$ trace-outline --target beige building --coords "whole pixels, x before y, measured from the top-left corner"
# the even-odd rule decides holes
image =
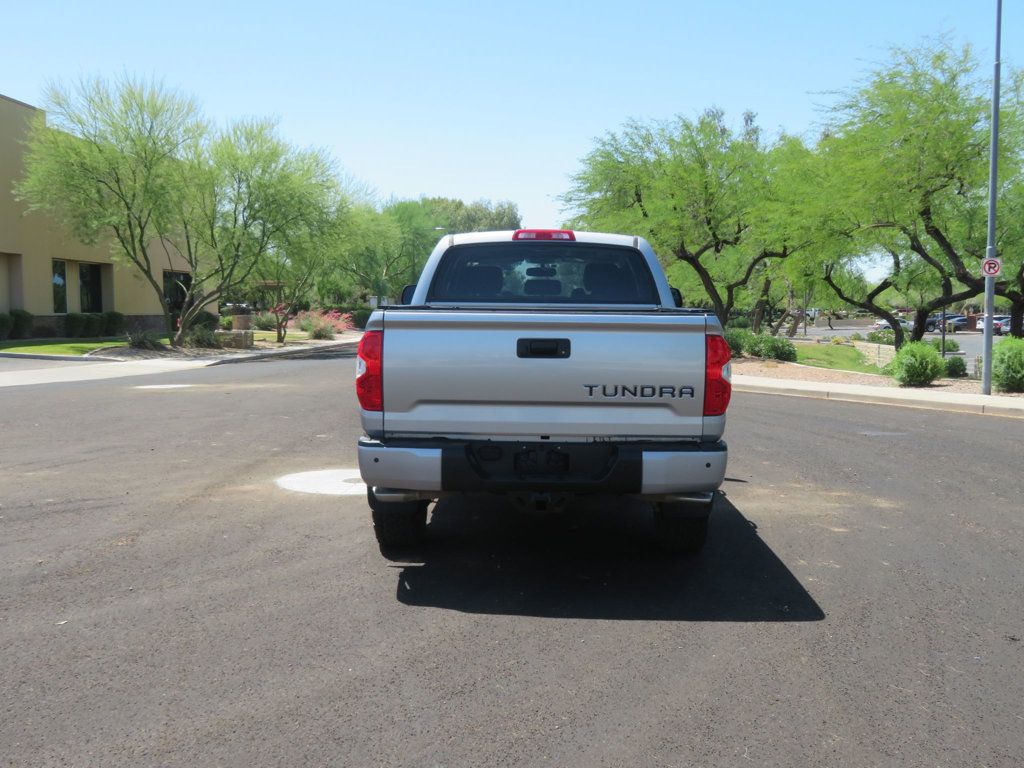
[[[35,332],[40,335],[62,335],[63,315],[67,313],[117,311],[129,317],[129,327],[147,326],[162,330],[162,311],[155,291],[133,265],[114,263],[110,248],[104,245],[86,246],[79,243],[47,215],[37,212],[27,212],[26,206],[15,199],[12,187],[22,174],[24,142],[31,120],[40,112],[36,108],[0,95],[0,313],[21,308],[35,315]],[[175,280],[186,279],[187,268],[181,259],[164,257],[164,289],[173,304],[179,291]]]

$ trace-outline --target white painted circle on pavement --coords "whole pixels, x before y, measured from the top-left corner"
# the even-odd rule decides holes
[[[285,475],[276,479],[276,484],[283,489],[304,493],[328,495],[366,495],[366,486],[362,480],[358,469],[341,468],[303,472]]]

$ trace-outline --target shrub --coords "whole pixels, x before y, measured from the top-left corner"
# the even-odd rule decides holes
[[[163,350],[165,348],[158,335],[150,331],[138,329],[128,331],[127,336],[129,346],[136,349],[155,350]]]
[[[102,314],[103,324],[102,335],[107,336],[117,336],[124,333],[126,325],[126,318],[122,313],[114,311],[107,311]]]
[[[893,361],[892,370],[892,375],[901,386],[907,386],[916,387],[929,385],[945,371],[943,359],[931,344],[920,342],[912,342],[903,345],[897,353]]]
[[[744,352],[754,335],[750,331],[743,329],[736,329],[730,328],[724,331],[724,337],[727,342],[734,357],[742,356]]]
[[[1005,392],[1024,392],[1024,339],[1014,338],[1007,338],[999,343],[995,348],[992,359],[992,377],[998,391]]]
[[[190,328],[186,333],[183,340],[184,346],[202,348],[215,348],[219,346],[213,329],[203,325],[198,325]]]
[[[10,333],[14,323],[13,319],[8,313],[0,313],[0,340],[6,339]]]
[[[64,336],[71,338],[75,338],[84,335],[86,315],[78,313],[67,313],[64,318]]]
[[[950,357],[945,360],[945,376],[952,378],[961,378],[967,376],[967,367],[964,358],[958,356]]]
[[[104,319],[101,313],[89,313],[84,315],[84,321],[82,329],[82,336],[90,338],[95,338],[103,335],[104,323]]]
[[[746,351],[753,356],[790,362],[795,361],[797,357],[795,344],[785,338],[772,336],[765,334],[751,335]]]
[[[329,324],[319,324],[313,326],[312,330],[309,333],[309,338],[317,340],[331,340],[335,338],[335,331]]]
[[[276,330],[276,318],[271,312],[262,312],[253,316],[252,324],[255,329],[265,331]]]
[[[955,340],[947,337],[945,345],[945,349],[947,353],[960,351],[960,344]],[[933,338],[928,341],[928,343],[941,353],[941,338]]]
[[[12,309],[9,313],[13,321],[10,336],[12,338],[28,338],[32,331],[33,322],[34,316],[28,311],[21,309]]]
[[[734,329],[747,329],[751,328],[752,324],[750,319],[744,316],[740,316],[729,320],[728,327]]]
[[[831,345],[840,345],[846,343],[846,338],[838,335],[831,338]]]
[[[220,317],[219,324],[221,330],[232,330],[232,326],[233,322],[231,315],[224,315]]]
[[[359,308],[352,311],[351,316],[354,327],[361,329],[365,328],[367,322],[373,311],[371,308]]]
[[[219,316],[206,311],[201,311],[198,315],[193,318],[188,329],[204,328],[211,331],[219,327]]]
[[[858,332],[854,332],[850,337],[850,341],[862,341],[864,338],[864,336]]]
[[[877,331],[869,331],[866,338],[868,342],[879,344],[894,345],[895,343],[895,332],[891,329],[885,329]]]

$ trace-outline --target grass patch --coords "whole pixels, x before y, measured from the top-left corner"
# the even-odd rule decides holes
[[[874,365],[866,362],[862,353],[852,346],[817,344],[799,344],[797,348],[797,362],[805,365],[838,370],[877,374],[881,373],[880,369]]]
[[[109,338],[79,339],[23,339],[0,342],[0,350],[5,352],[80,356],[100,348],[109,347],[122,347],[127,345],[127,341],[122,337],[111,337]]]
[[[276,331],[265,331],[253,330],[253,337],[255,341],[276,342]],[[308,340],[308,335],[306,332],[289,329],[286,338],[286,342],[291,341]]]

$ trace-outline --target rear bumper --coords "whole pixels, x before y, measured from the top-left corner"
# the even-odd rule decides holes
[[[661,495],[711,492],[717,489],[724,479],[727,462],[727,448],[724,441],[692,443],[641,442],[619,443],[528,443],[496,441],[401,440],[384,442],[364,437],[358,442],[358,460],[362,478],[370,487],[433,492],[544,492]]]

